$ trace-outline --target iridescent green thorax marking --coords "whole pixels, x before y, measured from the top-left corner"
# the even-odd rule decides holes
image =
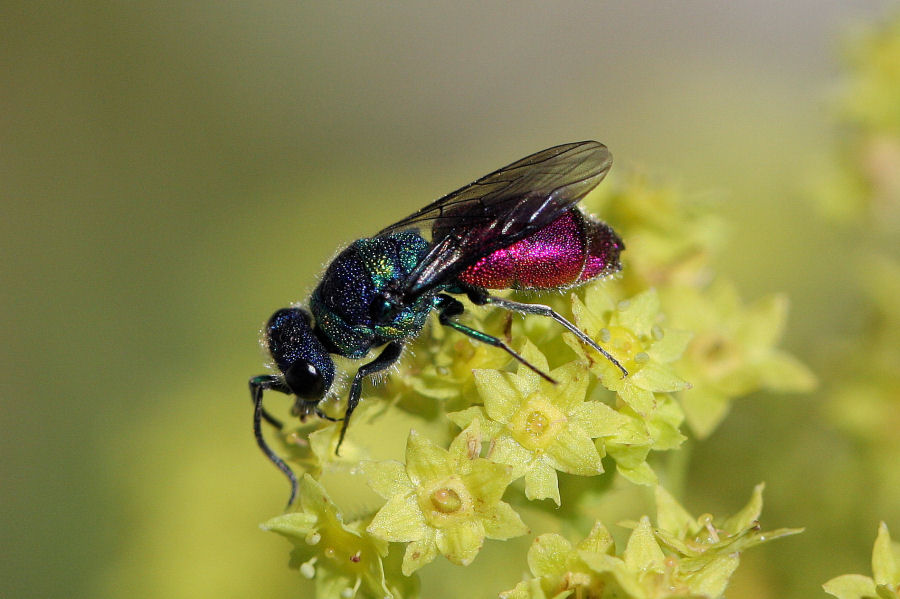
[[[429,294],[418,298],[395,314],[381,320],[374,318],[372,307],[393,282],[399,283],[414,269],[427,252],[429,245],[425,239],[413,231],[403,231],[379,237],[361,239],[354,242],[332,262],[312,296],[310,306],[318,328],[323,332],[337,353],[354,359],[364,356],[371,348],[416,334],[422,327],[432,307],[432,300]]]

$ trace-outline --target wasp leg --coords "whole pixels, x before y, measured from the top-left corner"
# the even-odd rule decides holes
[[[281,458],[276,455],[263,438],[260,421],[264,419],[280,429],[283,426],[281,422],[267,414],[262,405],[263,394],[265,390],[272,390],[291,395],[290,389],[277,377],[272,375],[262,375],[251,378],[249,382],[251,397],[254,407],[253,430],[258,445],[268,459],[286,475],[291,485],[291,492],[287,507],[292,504],[296,496],[298,488],[298,482],[296,476],[290,468]]]
[[[628,377],[628,372],[619,361],[582,331],[549,306],[538,304],[521,303],[490,295],[478,289],[469,289],[466,294],[475,305],[489,305],[525,314],[534,314],[552,318],[578,337],[581,341],[589,345],[604,356],[604,357],[621,371],[624,377]]]
[[[320,408],[318,404],[317,404],[314,409],[315,414],[319,417],[323,419],[328,421],[335,422],[342,421],[344,418],[336,418],[332,417],[327,414]]]
[[[271,375],[262,375],[254,377],[250,380],[251,392],[251,401],[255,402],[253,390],[254,386],[261,386],[265,389],[275,390],[285,394],[290,395],[291,391],[278,377]],[[275,428],[280,430],[284,427],[281,421],[270,414],[262,407],[261,415],[263,419]]]
[[[463,313],[465,307],[458,300],[446,295],[438,295],[435,300],[440,323],[466,335],[476,340],[504,350],[518,361],[549,382],[556,384],[555,380],[532,364],[501,340],[488,334],[471,328],[451,319]]]
[[[335,422],[343,420],[342,418],[335,418],[325,413],[320,406],[320,401],[307,401],[298,397],[292,409],[292,415],[299,417],[302,422],[306,422],[306,418],[312,414],[314,414],[318,417],[328,421]],[[287,393],[293,393],[290,391],[284,391]],[[265,413],[263,416],[265,420]]]
[[[339,438],[335,451],[335,455],[339,455],[339,450],[344,439],[352,413],[358,405],[360,399],[363,379],[368,376],[388,368],[398,360],[402,352],[402,344],[396,341],[388,344],[377,358],[359,368],[351,385],[347,406],[344,416]]]

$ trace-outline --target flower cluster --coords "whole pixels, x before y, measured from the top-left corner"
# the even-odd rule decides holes
[[[900,52],[900,14],[875,25],[860,28],[845,47],[847,69],[836,105],[840,136],[826,173],[817,173],[811,191],[822,213],[840,224],[855,246],[846,260],[852,283],[861,288],[861,315],[841,313],[841,317],[861,324],[855,335],[845,335],[836,344],[831,366],[834,382],[824,403],[827,417],[839,433],[852,442],[853,450],[839,458],[848,472],[860,473],[857,489],[865,489],[865,503],[873,513],[897,515],[900,484],[900,436],[900,375],[897,368],[900,359],[900,263],[895,249],[900,246]],[[841,599],[900,598],[900,548],[890,540],[886,523],[881,523],[872,556],[873,578],[850,574],[834,578],[824,585],[826,592]]]
[[[870,499],[878,509],[892,511],[898,500],[897,490],[900,486],[900,472],[896,466],[900,457],[900,437],[897,433],[900,428],[900,371],[896,368],[900,361],[900,306],[897,301],[900,293],[900,262],[882,257],[872,257],[861,272],[871,325],[864,333],[858,346],[846,349],[848,355],[842,355],[835,368],[844,375],[832,391],[827,404],[827,415],[837,428],[853,440],[873,468]]]
[[[845,224],[862,222],[867,227],[874,227],[890,232],[900,223],[900,109],[900,27],[900,18],[895,17],[877,27],[865,29],[848,44],[845,56],[848,69],[836,106],[838,118],[842,127],[842,142],[837,148],[833,163],[824,175],[818,174],[811,186],[811,194],[826,215]]]
[[[461,316],[463,323],[501,338],[550,381],[503,352],[443,328],[428,329],[411,347],[399,369],[361,403],[338,458],[332,451],[340,423],[317,423],[283,433],[294,462],[304,466],[300,503],[294,510],[265,524],[295,542],[294,564],[314,579],[319,597],[416,597],[420,570],[438,560],[466,567],[474,561],[489,540],[493,544],[534,532],[538,535],[527,557],[534,577],[503,594],[507,597],[562,597],[576,588],[580,597],[664,597],[663,588],[686,595],[720,597],[742,550],[763,540],[752,522],[759,515],[759,500],[743,516],[715,526],[710,519],[690,519],[668,494],[658,489],[658,527],[638,513],[626,548],[618,554],[608,530],[598,523],[587,538],[574,546],[557,531],[587,529],[612,485],[629,486],[636,497],[679,472],[660,472],[685,461],[660,462],[658,454],[679,449],[686,439],[685,420],[696,437],[708,435],[726,415],[731,400],[761,389],[796,391],[811,388],[814,378],[798,361],[776,347],[786,315],[786,302],[778,295],[745,309],[731,284],[711,276],[710,258],[722,237],[722,227],[705,206],[691,206],[673,189],[654,189],[637,180],[587,202],[601,205],[628,243],[624,275],[566,293],[539,297],[611,353],[628,374],[551,319],[530,316],[523,318],[473,305]],[[516,584],[514,571],[497,577],[495,593]],[[484,596],[485,588],[473,581],[469,591]],[[514,553],[503,558],[507,564],[523,557]]]
[[[306,578],[315,580],[317,597],[339,597],[349,599],[361,592],[364,597],[408,597],[417,595],[417,581],[399,575],[396,563],[384,559],[387,555],[387,543],[366,534],[361,522],[345,523],[342,515],[323,487],[309,475],[304,475],[300,481],[297,510],[273,518],[262,525],[264,529],[281,534],[294,544],[291,562]]]
[[[681,359],[675,365],[676,374],[691,382],[691,391],[676,393],[692,431],[700,438],[708,437],[727,415],[732,400],[762,389],[779,392],[808,392],[816,386],[816,379],[809,369],[790,354],[777,347],[787,319],[788,299],[782,294],[770,295],[745,308],[733,285],[720,279],[702,289],[685,286],[669,287],[661,290],[662,302],[671,321],[693,334]]]
[[[612,537],[602,523],[596,522],[588,537],[574,546],[562,536],[552,533],[539,536],[528,551],[528,563],[532,577],[519,583],[514,589],[501,593],[501,599],[549,599],[570,596],[597,599],[653,599],[722,596],[744,550],[767,541],[800,532],[797,528],[761,532],[758,522],[762,501],[760,484],[755,490],[749,503],[736,514],[718,524],[709,514],[694,518],[661,487],[656,488],[657,526],[653,528],[647,516],[632,524],[633,530],[621,555],[617,555]]]
[[[366,530],[375,537],[387,541],[408,542],[403,561],[403,573],[408,576],[431,561],[440,553],[454,564],[465,565],[470,564],[482,547],[485,538],[505,539],[524,534],[528,531],[518,514],[500,498],[513,478],[509,467],[478,457],[480,440],[479,427],[475,424],[456,437],[446,451],[411,430],[406,451],[406,464],[395,462],[365,463],[364,467],[370,486],[388,501],[373,518]]]

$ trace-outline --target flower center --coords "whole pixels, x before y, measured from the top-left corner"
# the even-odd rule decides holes
[[[551,444],[566,425],[567,419],[565,414],[548,400],[540,396],[536,396],[525,403],[509,422],[508,427],[514,438],[524,447],[532,451],[541,451]]]
[[[445,479],[436,481],[433,485],[429,485],[419,491],[418,498],[419,506],[429,525],[439,529],[472,517],[474,499],[463,481],[459,476],[454,475]]]
[[[535,411],[530,413],[526,416],[524,429],[527,434],[536,437],[542,437],[551,424],[543,412]]]
[[[605,331],[603,344],[630,373],[636,372],[646,363],[647,359],[644,346],[640,339],[629,329],[619,326],[609,326]],[[603,360],[599,362],[617,371],[615,367],[607,361]]]
[[[719,334],[709,333],[696,337],[689,346],[688,352],[694,359],[702,364],[710,379],[718,380],[730,374],[741,366],[742,360],[740,349],[733,342]]]
[[[435,510],[444,514],[448,514],[458,511],[462,505],[462,501],[456,491],[451,488],[440,488],[433,491],[431,495],[431,504]]]
[[[613,326],[609,328],[610,332],[610,340],[609,345],[619,353],[616,355],[622,355],[628,360],[633,360],[635,355],[643,350],[642,344],[636,336],[628,329],[618,326]]]
[[[560,590],[568,590],[575,591],[570,596],[585,599],[595,599],[603,596],[605,584],[602,580],[596,580],[590,574],[581,572],[569,571],[563,577],[561,583]]]

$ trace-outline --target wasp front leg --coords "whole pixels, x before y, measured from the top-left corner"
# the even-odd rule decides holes
[[[388,344],[375,360],[364,365],[359,368],[352,382],[338,442],[335,451],[335,455],[339,455],[339,451],[345,437],[352,413],[358,405],[361,395],[363,379],[366,377],[388,368],[398,360],[402,352],[403,345],[399,342],[395,341]]]
[[[250,379],[249,384],[254,410],[253,425],[254,435],[258,445],[268,459],[286,475],[291,485],[291,493],[288,503],[288,507],[292,504],[297,494],[298,484],[296,476],[290,468],[267,444],[262,434],[261,421],[265,420],[280,430],[284,425],[266,412],[262,404],[264,390],[271,390],[290,395],[291,391],[279,377],[272,375],[260,375]]]

